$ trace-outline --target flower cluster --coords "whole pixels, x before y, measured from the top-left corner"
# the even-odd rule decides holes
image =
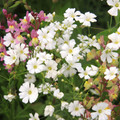
[[[120,37],[120,27],[115,31],[108,35],[107,41],[105,41],[103,36],[98,37],[97,35],[90,36],[88,35],[83,35],[82,33],[78,33],[75,39],[73,36],[75,29],[83,29],[83,27],[90,27],[92,22],[96,22],[96,15],[92,13],[88,12],[84,14],[79,11],[76,11],[75,8],[68,8],[64,14],[64,20],[61,22],[57,21],[55,17],[55,13],[50,13],[47,15],[42,11],[38,12],[26,12],[26,16],[18,22],[15,19],[16,15],[13,16],[4,9],[3,12],[7,20],[7,28],[4,27],[6,34],[1,38],[0,45],[0,59],[3,63],[3,64],[10,74],[10,78],[8,78],[9,84],[9,88],[8,95],[4,95],[4,99],[8,100],[9,102],[17,100],[15,98],[19,97],[19,101],[20,101],[26,104],[31,103],[35,103],[43,101],[44,108],[40,108],[45,112],[38,114],[36,110],[34,116],[31,112],[29,115],[30,116],[29,120],[40,120],[43,116],[47,118],[51,117],[58,120],[66,120],[70,118],[77,120],[110,120],[111,116],[115,117],[114,114],[112,115],[112,111],[116,105],[112,101],[117,100],[120,88],[120,80],[119,59]],[[108,5],[113,6],[108,12],[115,17],[119,8],[119,1],[111,0],[107,0]],[[13,81],[15,85],[17,84],[16,90],[12,89],[10,85]],[[23,77],[19,80],[20,75]]]

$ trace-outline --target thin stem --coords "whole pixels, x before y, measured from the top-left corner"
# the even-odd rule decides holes
[[[0,76],[1,77],[7,80],[9,79],[1,75]]]

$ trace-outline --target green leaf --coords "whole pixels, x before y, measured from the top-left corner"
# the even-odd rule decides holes
[[[117,28],[115,27],[113,27],[113,28],[105,30],[106,31],[101,32],[96,35],[98,40],[100,37],[100,36],[104,36],[104,40],[107,41],[108,39],[108,35],[109,35],[114,32],[116,32]]]
[[[16,1],[15,4],[14,4],[8,8],[14,8],[18,6],[21,2],[22,1]]]

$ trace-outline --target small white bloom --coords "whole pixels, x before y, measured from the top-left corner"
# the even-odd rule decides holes
[[[80,101],[73,101],[75,102],[71,102],[69,105],[68,110],[71,114],[73,116],[79,116],[84,115],[85,109],[79,102]]]
[[[81,16],[79,18],[79,22],[84,24],[81,25],[90,27],[91,26],[91,22],[95,22],[98,21],[94,18],[96,18],[96,15],[92,13],[88,12],[84,13],[86,14],[81,14]]]
[[[15,40],[12,36],[11,33],[7,33],[4,37],[4,39],[3,37],[4,41],[3,44],[7,47],[11,45],[12,46],[16,45],[15,44]]]
[[[49,116],[47,115],[52,116],[54,111],[54,107],[51,105],[47,105],[45,108],[44,112],[44,116]]]
[[[69,8],[65,11],[64,16],[66,18],[72,18],[73,20],[73,17],[76,21],[77,17],[78,17],[82,14],[81,13],[80,11],[75,11],[75,8]]]
[[[26,66],[28,71],[30,72],[28,73],[34,74],[35,73],[39,73],[43,71],[44,70],[44,66],[41,62],[41,60],[40,62],[38,58],[38,60],[35,58],[33,58],[28,61]]]
[[[117,16],[118,14],[118,10],[120,10],[120,1],[118,0],[107,0],[107,4],[110,6],[112,6],[112,7],[109,11],[108,9],[108,13],[112,16]]]
[[[57,75],[57,63],[53,60],[49,60],[45,61],[45,69],[47,72],[45,77],[48,78],[53,77],[51,78],[55,78]]]
[[[110,67],[110,69],[106,69],[105,73],[104,71],[105,77],[103,77],[107,80],[111,80],[115,78],[116,76],[117,73],[118,75],[118,68],[114,67]]]
[[[32,83],[27,82],[23,83],[19,89],[20,92],[19,95],[22,100],[23,103],[28,103],[28,102],[32,103],[36,101],[38,97],[38,90],[33,83]]]
[[[4,95],[4,99],[8,100],[10,103],[15,97],[13,94],[9,93],[8,95]]]
[[[91,71],[89,72],[90,76],[92,76],[96,75],[98,71],[98,67],[97,67],[93,65],[91,65]]]
[[[51,15],[51,13],[47,14],[47,17],[49,18],[45,19],[45,21],[50,22],[52,22],[55,15],[55,13],[54,11]]]
[[[56,89],[53,94],[53,95],[59,99],[61,99],[64,95],[64,93],[62,91],[61,93],[59,89]]]
[[[26,82],[33,83],[36,81],[35,75],[29,73],[24,76],[27,77],[23,80]]]
[[[19,64],[19,61],[16,51],[10,48],[9,49],[7,52],[8,55],[5,55],[4,58],[5,64],[7,64],[11,65],[15,63],[16,65]]]
[[[111,50],[111,48],[115,50],[118,50],[120,47],[120,35],[116,33],[113,33],[108,36],[108,37],[112,42],[107,44],[107,48],[108,46]]]
[[[104,102],[99,102],[101,103],[98,103],[92,107],[92,110],[97,111],[92,113],[91,114],[92,119],[94,119],[98,117],[99,117],[98,120],[108,120],[108,115],[111,115],[111,108],[110,110],[108,104]]]
[[[81,73],[78,74],[80,77],[81,78],[85,77],[83,78],[87,79],[91,79],[90,78],[91,67],[89,67],[87,66],[85,71],[83,70],[79,72]],[[92,74],[92,73],[91,72],[91,74]]]
[[[36,113],[33,115],[31,112],[29,115],[30,116],[29,120],[41,120],[39,119],[39,115],[40,114]]]
[[[55,86],[54,88],[52,84],[46,83],[45,84],[41,84],[38,89],[39,93],[42,93],[43,91],[43,94],[47,94],[52,91],[56,90]]]
[[[105,62],[107,60],[108,63],[111,63],[112,61],[112,59],[117,59],[118,55],[118,53],[117,52],[113,52],[114,49],[112,47],[111,49],[106,46],[105,50],[102,51],[102,55],[100,57],[103,62]]]
[[[64,101],[61,101],[61,110],[63,111],[65,107],[67,110],[69,105],[68,102]]]

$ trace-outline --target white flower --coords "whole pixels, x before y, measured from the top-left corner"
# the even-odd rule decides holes
[[[65,107],[67,110],[69,105],[68,102],[64,101],[61,101],[61,110],[63,111]]]
[[[79,18],[79,22],[84,24],[81,25],[90,27],[91,26],[91,22],[95,22],[98,21],[94,18],[96,18],[96,15],[92,13],[88,12],[84,13],[86,14],[81,14],[81,16]]]
[[[4,37],[3,40],[4,38],[4,40],[3,44],[8,47],[9,46],[11,45],[12,46],[16,45],[15,44],[15,40],[12,36],[11,33],[7,33]]]
[[[120,10],[120,1],[118,0],[107,0],[107,4],[110,6],[112,6],[112,8],[107,12],[112,16],[117,16],[118,14],[118,10]]]
[[[79,102],[79,101],[76,100],[76,101],[70,103],[68,109],[68,110],[71,114],[73,116],[79,116],[84,115],[85,109]]]
[[[29,74],[25,74],[25,78],[26,77],[24,80],[25,82],[34,83],[36,80],[35,75],[28,73]]]
[[[24,46],[26,45],[22,43],[23,44],[18,44],[13,47],[16,52],[18,59],[20,59],[20,61],[24,61],[27,57],[29,53],[28,47]]]
[[[38,60],[40,59],[37,60],[36,58],[33,58],[28,61],[26,66],[28,71],[30,72],[28,73],[34,74],[35,73],[39,73],[43,71],[44,69],[44,65],[40,63],[42,62]]]
[[[59,89],[56,89],[53,94],[53,95],[59,99],[61,99],[64,95],[64,93],[62,91],[61,93]]]
[[[44,116],[49,116],[47,115],[52,116],[54,111],[54,107],[51,105],[47,105],[45,108],[44,112]]]
[[[50,32],[46,26],[45,28],[39,29],[37,32],[38,36],[39,34],[38,38],[41,44],[40,43],[41,49],[46,49],[44,48],[49,49],[54,49],[56,44],[57,43],[53,40],[55,33],[52,29]]]
[[[43,63],[48,60],[52,60],[53,55],[52,54],[48,54],[45,52],[39,52],[39,54],[38,52],[36,56],[39,58],[39,61],[43,62]]]
[[[113,33],[108,36],[108,37],[112,42],[113,43],[108,43],[107,46],[108,47],[111,49],[111,48],[115,50],[118,50],[120,47],[120,35],[116,33]]]
[[[118,75],[118,68],[114,67],[110,67],[110,69],[106,69],[105,73],[104,71],[105,77],[103,77],[107,80],[111,80],[115,78],[116,76],[117,73]]]
[[[118,53],[117,52],[113,52],[114,49],[111,48],[111,49],[106,46],[105,50],[102,51],[102,55],[100,57],[103,62],[105,62],[107,60],[108,63],[111,63],[112,61],[112,59],[117,59],[118,55]]]
[[[16,51],[10,48],[7,52],[8,55],[6,55],[4,57],[5,64],[8,64],[11,65],[15,63],[17,65],[19,63],[19,60]],[[9,55],[9,56],[8,56]]]
[[[53,20],[54,15],[55,17],[55,13],[54,11],[51,15],[51,13],[47,14],[47,17],[49,18],[45,19],[45,21],[50,22],[54,21]]]
[[[76,22],[71,18],[67,18],[66,20],[65,18],[63,22],[62,20],[63,25],[62,23],[63,28],[64,28],[71,31],[72,30],[77,27],[77,25],[73,23]]]
[[[75,13],[75,8],[69,8],[65,11],[64,16],[66,18],[75,18],[73,19],[77,20],[75,19],[81,15],[81,12],[80,11],[76,11]]]
[[[79,51],[79,47],[75,47],[74,49],[74,47],[76,43],[75,44],[75,40],[70,40],[68,44],[63,44],[63,47],[62,45],[60,53],[62,57],[63,58],[64,58],[68,56],[69,55],[74,55],[74,56],[79,54],[80,50]]]
[[[55,86],[54,88],[52,84],[46,83],[45,84],[41,84],[38,89],[39,93],[43,92],[43,94],[47,94],[52,91],[56,90]]]
[[[45,77],[48,78],[53,77],[51,78],[55,78],[57,75],[57,63],[53,60],[49,60],[45,61],[45,69],[47,72]]]
[[[41,120],[39,118],[39,114],[37,113],[34,114],[34,117],[32,113],[30,113],[29,116],[30,116],[29,120]]]
[[[87,66],[85,71],[83,70],[82,69],[78,75],[81,77],[79,78],[83,78],[84,77],[86,79],[90,79],[90,72],[92,75],[91,71],[91,67],[89,67]]]
[[[98,71],[98,67],[97,67],[93,65],[91,65],[91,71],[89,72],[90,76],[92,76],[96,75]]]
[[[62,66],[62,67],[59,71],[58,70],[59,74],[64,74],[65,77],[71,76],[70,77],[74,75],[74,73],[75,75],[77,71],[69,65],[68,65],[64,63]]]
[[[19,89],[20,92],[19,95],[22,100],[23,103],[28,103],[28,102],[32,103],[36,101],[38,97],[38,90],[33,83],[30,83],[26,82],[24,83],[23,83]]]
[[[92,113],[91,114],[92,119],[98,118],[96,117],[98,116],[99,117],[98,120],[108,120],[108,115],[111,115],[111,110],[109,108],[108,104],[104,102],[99,102],[101,103],[98,103],[92,107],[92,110],[97,111]]]
[[[8,100],[10,103],[15,97],[13,94],[9,93],[8,95],[4,95],[4,99]]]

